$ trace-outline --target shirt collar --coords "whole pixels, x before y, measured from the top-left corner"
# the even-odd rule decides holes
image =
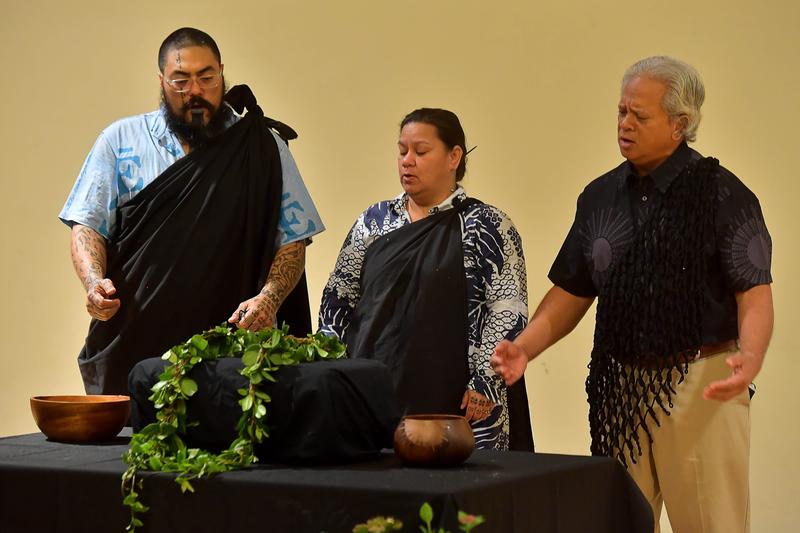
[[[467,197],[466,193],[463,187],[459,186],[443,201],[430,209],[428,215],[433,214],[452,208],[455,201],[464,201]],[[400,215],[407,211],[407,193],[402,193],[391,201],[391,207],[395,212],[396,214]]]
[[[669,157],[648,175],[661,193],[665,193],[671,184],[689,162],[692,156],[692,151],[685,142],[682,142]],[[635,172],[634,168],[630,161],[626,161],[623,165],[623,179],[620,184],[631,183],[636,179],[640,178]]]

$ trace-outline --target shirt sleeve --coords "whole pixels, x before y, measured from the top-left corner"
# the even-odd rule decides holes
[[[360,299],[361,294],[360,277],[367,247],[366,238],[368,233],[364,221],[363,213],[350,230],[342,246],[334,268],[323,291],[319,315],[319,332],[343,339],[349,325],[354,310]]]
[[[325,230],[320,216],[310,196],[301,176],[294,159],[286,143],[274,132],[270,130],[276,141],[278,147],[282,170],[283,190],[281,200],[281,210],[278,227],[278,247],[309,238]]]
[[[591,276],[584,253],[584,243],[580,235],[581,209],[585,192],[578,197],[575,219],[548,274],[549,279],[557,286],[576,296],[583,297],[597,297],[597,290]]]
[[[91,228],[107,239],[113,231],[115,224],[115,215],[117,200],[116,190],[114,183],[116,172],[117,159],[113,149],[107,139],[105,131],[98,138],[86,159],[67,200],[59,215],[60,220],[71,227],[77,223]]]
[[[739,179],[725,169],[721,169],[719,184],[720,189],[719,194],[720,202],[717,215],[716,234],[717,247],[726,284],[735,292],[743,292],[755,286],[772,282],[771,267],[772,243],[758,199]]]
[[[520,235],[508,216],[498,209],[488,208],[482,218],[484,223],[474,228],[482,234],[479,238],[482,247],[489,248],[478,255],[484,263],[477,269],[485,273],[486,284],[483,303],[485,310],[481,324],[472,323],[477,317],[470,317],[470,327],[480,327],[479,345],[470,348],[470,363],[472,375],[468,386],[497,403],[502,401],[501,391],[505,388],[501,378],[494,373],[489,362],[496,346],[504,339],[513,339],[523,330],[527,322],[528,308],[526,267]],[[468,275],[467,283],[473,282]]]

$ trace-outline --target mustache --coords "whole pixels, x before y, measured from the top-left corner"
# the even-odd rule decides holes
[[[192,96],[189,100],[182,105],[181,110],[184,113],[190,111],[191,109],[201,107],[206,109],[213,114],[216,110],[212,104],[206,100],[201,97],[197,96]]]

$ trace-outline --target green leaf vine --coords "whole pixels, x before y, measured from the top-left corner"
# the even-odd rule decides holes
[[[274,372],[284,366],[320,360],[338,359],[345,355],[345,346],[336,339],[319,333],[302,338],[290,336],[286,324],[281,328],[268,328],[255,332],[243,329],[231,330],[225,323],[192,337],[185,342],[173,347],[161,357],[170,362],[152,389],[153,394],[148,398],[155,403],[157,421],[146,426],[132,436],[129,449],[122,457],[128,467],[122,477],[123,504],[130,509],[130,521],[125,531],[134,532],[143,525],[142,516],[149,509],[138,499],[144,486],[139,471],[155,471],[177,473],[175,480],[182,492],[194,492],[193,480],[223,472],[246,468],[259,460],[254,454],[255,446],[269,436],[266,404],[272,401],[263,389],[266,382],[275,382]],[[186,411],[187,403],[197,390],[197,383],[187,375],[196,364],[226,357],[241,357],[244,367],[240,373],[250,380],[249,387],[238,390],[242,415],[237,425],[237,436],[227,449],[217,454],[187,446],[182,438],[187,428]]]

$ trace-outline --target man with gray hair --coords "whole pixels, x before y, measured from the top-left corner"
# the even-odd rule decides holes
[[[674,532],[749,532],[749,386],[761,368],[773,327],[770,262],[771,242],[756,195],[714,158],[704,157],[686,144],[695,140],[705,90],[697,71],[686,63],[661,55],[636,62],[624,74],[618,109],[617,143],[626,162],[588,184],[578,199],[575,220],[548,275],[553,284],[524,331],[513,341],[498,344],[491,365],[510,384],[521,378],[528,362],[570,332],[598,298],[594,344],[586,383],[593,454],[617,457],[627,468],[653,507],[656,532],[664,503]]]

